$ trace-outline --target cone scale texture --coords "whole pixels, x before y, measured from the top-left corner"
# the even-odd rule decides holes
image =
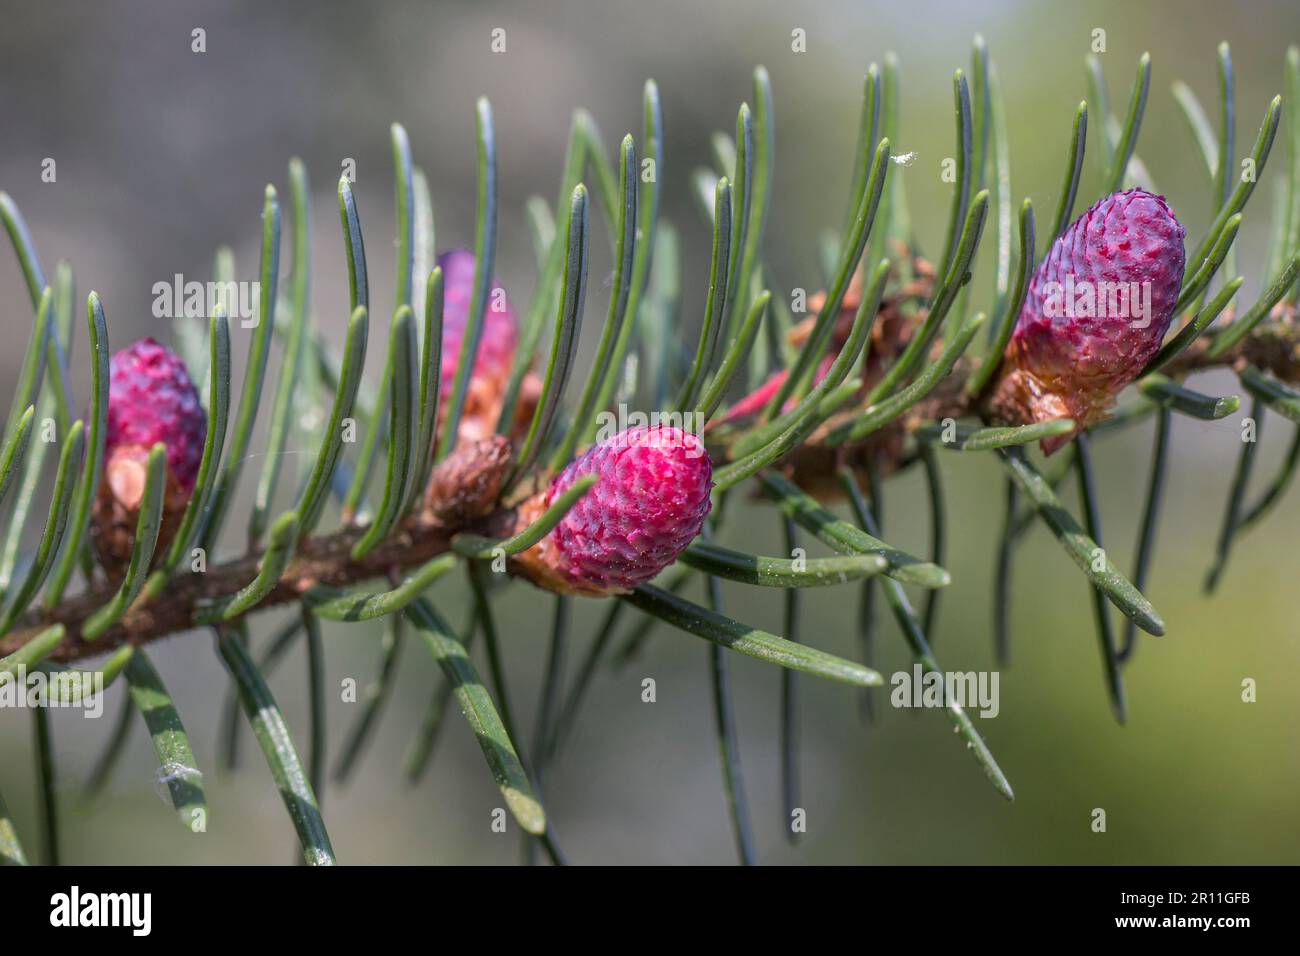
[[[1171,323],[1183,275],[1185,230],[1163,198],[1137,188],[1102,198],[1056,240],[1032,280],[1006,352],[992,405],[998,417],[1017,425],[1070,417],[1081,431],[1106,418],[1119,392],[1136,378],[1158,350]],[[1068,435],[1046,440],[1042,446],[1049,453],[1070,440]]]
[[[600,442],[569,464],[546,489],[521,508],[521,521],[531,521],[581,478],[595,473],[600,479],[540,544],[516,559],[532,580],[554,591],[595,596],[626,592],[652,579],[672,562],[699,533],[711,507],[712,465],[700,437],[673,427],[655,426],[630,429]]]

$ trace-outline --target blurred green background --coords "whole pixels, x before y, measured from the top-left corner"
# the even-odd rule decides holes
[[[535,277],[521,206],[531,193],[554,198],[571,109],[587,106],[611,143],[640,125],[640,85],[652,75],[662,87],[667,128],[664,213],[683,235],[685,316],[693,324],[702,310],[708,236],[690,198],[689,171],[707,161],[710,132],[731,129],[755,63],[770,69],[776,95],[777,172],[765,253],[788,284],[819,287],[816,235],[842,221],[863,71],[892,48],[903,62],[902,137],[895,150],[918,153],[904,174],[922,245],[940,244],[950,193],[937,171],[952,148],[951,70],[968,64],[972,34],[982,31],[999,69],[1009,114],[1013,193],[1034,198],[1042,225],[1055,205],[1072,111],[1086,91],[1083,63],[1094,27],[1106,29],[1111,104],[1122,110],[1138,55],[1151,50],[1154,76],[1138,152],[1196,240],[1211,219],[1211,193],[1169,85],[1183,78],[1213,110],[1216,43],[1230,41],[1237,70],[1238,154],[1247,152],[1269,98],[1280,89],[1284,48],[1300,39],[1300,7],[1291,2],[1003,3],[734,2],[265,4],[59,3],[8,8],[0,41],[0,184],[24,210],[48,269],[61,257],[75,264],[80,293],[102,293],[115,346],[170,331],[151,316],[152,284],[178,273],[205,280],[216,244],[230,242],[246,275],[255,267],[263,183],[286,184],[286,159],[303,156],[314,179],[314,318],[336,340],[345,317],[346,283],[332,189],[343,157],[355,158],[377,312],[391,304],[393,218],[387,124],[402,120],[432,184],[440,247],[472,242],[474,97],[488,94],[496,112],[501,184],[500,276],[516,301],[526,301]],[[1240,544],[1215,598],[1200,594],[1239,443],[1237,417],[1214,423],[1178,419],[1150,596],[1167,620],[1168,637],[1142,638],[1128,676],[1130,726],[1116,727],[1106,703],[1087,587],[1045,530],[1033,531],[1014,566],[1014,665],[1001,674],[1001,715],[978,723],[1016,790],[1013,805],[999,799],[940,713],[885,711],[873,726],[860,722],[853,690],[802,680],[805,839],[790,848],[779,798],[778,673],[743,657],[733,660],[740,737],[760,861],[772,863],[1294,863],[1300,860],[1296,799],[1300,778],[1295,493]],[[734,859],[710,708],[705,645],[660,627],[637,662],[597,680],[577,731],[548,779],[547,803],[561,842],[575,862],[726,863]],[[205,633],[159,643],[150,653],[179,703],[205,777],[212,815],[206,836],[185,833],[155,793],[156,764],[141,726],[105,796],[87,806],[81,788],[112,724],[60,713],[53,720],[68,862],[289,862],[295,841],[278,795],[246,730],[240,771],[227,775],[215,766],[217,725],[227,677]],[[379,733],[353,781],[324,793],[325,818],[343,863],[515,862],[519,833],[492,834],[489,813],[501,803],[469,731],[452,715],[428,779],[413,789],[401,780],[401,761],[439,676],[421,645],[410,640]],[[991,457],[945,455],[954,582],[944,595],[934,647],[947,670],[993,668],[989,598],[1003,481]],[[1121,567],[1130,567],[1151,448],[1150,423],[1095,444],[1107,543]],[[498,603],[516,714],[529,725],[544,662],[552,599],[518,583]],[[0,711],[0,784],[32,853],[38,845],[29,715]],[[10,392],[32,314],[12,255],[0,254],[0,395]],[[811,593],[803,630],[809,643],[855,657],[856,588]],[[1248,302],[1260,286],[1270,203],[1284,154],[1281,138],[1238,240]],[[369,681],[377,662],[378,628],[326,625],[330,681]],[[899,547],[925,550],[928,531],[920,482],[910,475],[888,486],[887,537]],[[770,554],[783,548],[778,521],[764,506],[736,508],[726,542]],[[272,683],[300,742],[306,723],[305,663],[296,651]],[[749,623],[780,630],[780,593],[727,588],[728,609]],[[609,296],[607,245],[598,233],[587,307],[586,355]],[[1292,426],[1267,420],[1257,476],[1273,473]],[[883,620],[880,667],[887,673],[911,667],[901,637]],[[459,575],[434,592],[452,622],[461,621],[466,596]],[[573,656],[582,652],[604,606],[578,602]],[[359,708],[333,700],[328,710],[333,756]],[[1096,198],[1098,176],[1090,155],[1078,210]],[[1230,392],[1236,380],[1217,373],[1197,387]],[[975,286],[978,305],[992,285],[986,256]],[[658,703],[640,703],[641,678],[656,678]],[[506,29],[507,53],[489,53],[489,32]],[[791,53],[790,31],[807,30],[808,53]],[[57,160],[57,183],[40,182],[42,158]],[[1245,677],[1258,681],[1258,703],[1240,702]],[[193,28],[207,30],[207,53],[190,52]],[[1090,831],[1091,812],[1106,809],[1108,833]]]

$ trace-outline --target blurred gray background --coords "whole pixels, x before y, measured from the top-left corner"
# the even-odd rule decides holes
[[[587,2],[507,3],[5,3],[0,44],[0,183],[25,213],[47,268],[71,260],[82,298],[93,287],[104,297],[114,346],[171,331],[150,313],[155,281],[208,277],[214,247],[229,242],[247,279],[256,266],[262,186],[271,181],[287,194],[286,160],[302,156],[313,178],[315,322],[335,339],[346,316],[346,284],[333,190],[343,157],[354,158],[377,312],[391,306],[393,212],[388,123],[403,121],[433,190],[439,247],[472,243],[475,96],[489,95],[495,110],[501,181],[499,275],[517,302],[527,302],[535,275],[521,206],[535,192],[553,201],[572,108],[589,108],[610,144],[639,127],[642,82],[657,78],[666,110],[665,213],[684,238],[684,313],[692,324],[702,310],[708,236],[690,197],[689,171],[707,161],[710,132],[731,129],[755,63],[769,68],[776,93],[776,178],[765,255],[788,284],[818,288],[817,233],[842,221],[863,71],[892,48],[903,64],[902,150],[919,156],[904,173],[922,245],[940,244],[950,195],[937,166],[952,150],[951,70],[969,65],[971,35],[982,31],[998,66],[1009,113],[1013,193],[1034,198],[1042,225],[1055,205],[1073,106],[1087,94],[1083,62],[1094,27],[1107,29],[1111,104],[1122,110],[1138,54],[1151,50],[1154,78],[1138,151],[1196,240],[1209,224],[1211,194],[1169,85],[1181,77],[1214,109],[1216,43],[1230,40],[1237,69],[1239,155],[1248,150],[1269,97],[1280,90],[1285,47],[1300,39],[1300,7],[1291,2],[963,3]],[[1004,804],[939,714],[886,711],[873,727],[860,722],[852,690],[803,680],[804,800],[809,832],[797,848],[786,845],[778,785],[778,674],[746,658],[733,660],[741,742],[760,860],[773,863],[1293,863],[1300,859],[1299,790],[1296,495],[1244,539],[1214,600],[1200,594],[1239,441],[1236,416],[1217,423],[1177,420],[1167,503],[1149,593],[1168,623],[1168,637],[1142,640],[1128,675],[1130,726],[1119,729],[1108,715],[1087,587],[1045,531],[1034,531],[1015,564],[1014,665],[1001,676],[1001,716],[979,725],[1018,793]],[[546,800],[561,841],[575,862],[726,863],[734,859],[714,740],[704,644],[660,628],[637,663],[597,681],[570,746],[549,776]],[[227,678],[206,634],[193,633],[159,644],[152,656],[179,702],[209,788],[210,832],[186,834],[155,794],[156,763],[141,726],[105,797],[87,805],[80,789],[112,723],[55,715],[66,859],[72,862],[288,862],[294,834],[248,732],[240,771],[225,775],[215,767],[216,726]],[[410,641],[376,740],[353,781],[324,793],[325,818],[343,863],[514,862],[519,833],[492,834],[489,813],[501,803],[469,731],[452,715],[429,778],[413,789],[400,780],[402,759],[438,677],[422,646]],[[946,669],[993,668],[989,594],[1003,483],[993,459],[955,455],[944,458],[953,537],[935,650]],[[1148,424],[1095,445],[1108,545],[1127,568],[1143,496],[1151,436]],[[553,602],[519,583],[499,603],[516,714],[530,725]],[[38,843],[28,714],[0,712],[0,784],[32,853]],[[8,395],[33,316],[13,256],[0,253],[0,394]],[[853,656],[857,589],[845,587],[807,599],[806,640]],[[1248,302],[1259,289],[1270,202],[1285,153],[1281,138],[1238,240]],[[378,628],[326,626],[331,687],[349,675],[365,685],[377,664]],[[920,484],[910,476],[889,486],[888,537],[898,546],[924,550],[928,533]],[[771,554],[783,546],[771,512],[750,506],[732,520],[728,543]],[[298,651],[278,672],[272,685],[301,743],[306,726],[305,665]],[[727,589],[729,608],[748,623],[780,630],[780,594]],[[607,305],[607,246],[597,226],[584,355]],[[1272,475],[1291,429],[1275,417],[1266,423],[1258,476]],[[891,621],[882,622],[882,670],[911,667]],[[582,650],[604,607],[581,601],[574,618],[575,654]],[[334,753],[359,708],[334,701],[328,711]],[[435,591],[452,621],[461,621],[465,598],[460,577]],[[1095,199],[1099,181],[1090,155],[1077,209]],[[84,331],[77,331],[78,399],[86,395]],[[1240,703],[1242,678],[1258,681],[1259,703]],[[658,704],[640,703],[640,680],[657,680]],[[507,53],[488,51],[492,28],[506,29]],[[808,53],[791,53],[790,31],[807,30]],[[1105,807],[1109,832],[1090,832],[1090,813]],[[1211,375],[1199,388],[1233,390],[1231,376]],[[40,181],[43,158],[57,160],[57,183]],[[206,29],[206,53],[190,52],[193,28]],[[979,302],[992,284],[986,263],[975,285]]]

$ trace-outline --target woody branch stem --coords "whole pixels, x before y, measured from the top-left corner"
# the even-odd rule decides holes
[[[194,614],[204,603],[233,593],[257,576],[260,552],[218,565],[205,573],[177,577],[160,600],[136,603],[119,622],[93,642],[82,637],[83,622],[110,599],[117,588],[103,583],[55,608],[33,610],[23,617],[17,629],[0,639],[0,656],[8,655],[49,626],[63,623],[67,634],[49,659],[62,664],[106,653],[125,643],[140,646],[175,633],[195,629]],[[304,539],[276,587],[248,613],[296,600],[315,584],[345,588],[414,568],[451,549],[451,530],[414,515],[372,551],[355,560],[350,553],[365,529],[346,528],[329,535]],[[1289,312],[1271,317],[1234,348],[1220,356],[1211,356],[1207,339],[1199,339],[1165,368],[1166,375],[1180,376],[1217,367],[1256,366],[1290,383],[1300,382],[1300,327]],[[899,425],[910,432],[925,422],[945,417],[987,416],[987,409],[979,399],[966,396],[961,386],[973,368],[972,362],[962,362],[936,394],[912,409]],[[511,527],[514,513],[506,508],[483,519],[480,527],[498,529]],[[892,443],[871,447],[871,455],[898,458],[900,445]],[[795,455],[815,454],[819,436],[815,435]],[[877,461],[884,475],[895,469],[900,461]]]

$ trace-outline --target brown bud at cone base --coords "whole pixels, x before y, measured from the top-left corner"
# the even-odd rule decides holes
[[[110,455],[105,465],[104,477],[92,507],[91,539],[97,556],[110,581],[120,581],[131,558],[140,509],[144,493],[149,449],[141,446],[119,446]],[[155,566],[167,550],[179,526],[190,497],[190,490],[184,487],[171,469],[167,469],[161,524],[151,566]]]
[[[468,522],[488,514],[494,509],[513,457],[511,443],[505,436],[494,435],[482,440],[460,444],[453,453],[434,468],[425,498],[426,508],[434,520],[447,527],[462,527]]]

